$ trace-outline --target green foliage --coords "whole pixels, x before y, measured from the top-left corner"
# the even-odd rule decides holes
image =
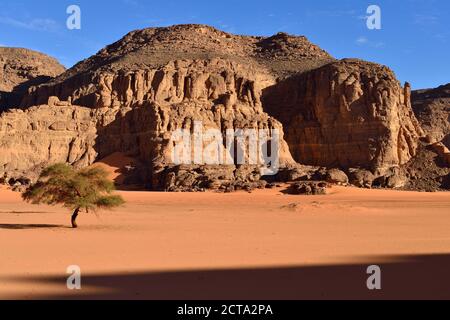
[[[115,190],[113,182],[108,179],[108,173],[101,168],[97,167],[86,168],[77,171],[71,166],[67,164],[55,164],[43,170],[37,182],[25,191],[22,195],[23,199],[34,204],[62,205],[73,210],[78,209],[83,209],[87,211],[94,211],[97,209],[110,209],[125,204],[121,196],[110,194]]]

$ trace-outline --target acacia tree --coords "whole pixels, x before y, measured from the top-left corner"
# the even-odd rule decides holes
[[[92,167],[79,170],[78,171],[68,164],[60,163],[51,166],[43,170],[37,182],[28,188],[21,196],[24,200],[33,204],[39,204],[56,205],[61,204],[65,207],[73,210],[71,222],[73,228],[77,228],[76,220],[81,210],[85,210],[86,212],[93,211],[100,209],[111,209],[121,205],[125,202],[121,196],[110,194],[115,190],[113,182],[107,178],[108,174],[104,169],[97,167]]]

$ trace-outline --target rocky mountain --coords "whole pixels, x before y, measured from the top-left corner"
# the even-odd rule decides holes
[[[449,190],[450,186],[450,176],[449,172],[450,160],[450,83],[433,89],[429,89],[417,90],[412,92],[412,106],[418,120],[425,133],[425,137],[416,156],[405,166],[406,175],[408,179],[408,186],[413,189],[417,189],[431,191],[443,187]]]
[[[412,93],[413,109],[418,119],[428,138],[429,142],[433,143],[440,142],[444,142],[450,149],[450,83],[434,89],[428,89],[413,91]]]
[[[345,59],[287,79],[267,89],[264,96],[265,110],[283,123],[286,133],[286,138],[295,160],[300,163],[330,167],[360,167],[381,173],[394,166],[405,164],[416,154],[419,138],[424,134],[412,111],[410,101],[410,85],[402,87],[391,70],[387,67],[358,60]]]
[[[272,80],[319,67],[334,60],[329,54],[303,37],[292,36],[282,33],[267,38],[263,37],[239,36],[226,33],[205,25],[179,25],[165,28],[151,28],[132,32],[117,42],[108,46],[93,56],[79,63],[59,77],[45,85],[38,88],[24,100],[23,105],[27,106],[45,103],[49,96],[58,96],[64,100],[70,99],[75,103],[92,107],[116,107],[124,104],[128,106],[142,100],[135,96],[138,92],[148,90],[150,85],[156,85],[160,91],[163,89],[159,82],[167,86],[167,79],[163,75],[168,69],[172,70],[170,75],[180,76],[175,86],[184,85],[183,70],[178,71],[178,66],[175,62],[181,62],[180,66],[182,70],[186,64],[182,62],[221,60],[250,68],[255,73],[270,74]],[[146,80],[147,86],[141,87]],[[130,90],[134,92],[128,95]]]
[[[175,149],[172,135],[179,130],[195,131],[195,123],[201,122],[205,130],[213,129],[225,136],[227,130],[276,130],[280,131],[279,157],[280,173],[268,180],[288,180],[322,179],[346,184],[350,181],[360,186],[376,185],[401,188],[407,185],[410,172],[404,168],[420,154],[423,131],[412,110],[409,84],[402,87],[389,67],[352,59],[338,61],[305,38],[281,33],[268,37],[237,36],[203,25],[180,25],[163,28],[153,28],[135,31],[58,76],[29,89],[21,95],[21,110],[6,111],[0,118],[0,174],[13,183],[22,177],[31,178],[47,163],[63,161],[79,166],[87,166],[118,151],[137,159],[138,166],[130,169],[135,177],[149,188],[167,190],[202,190],[206,188],[228,190],[264,187],[259,165],[232,164],[174,164],[171,157]],[[228,148],[222,138],[219,151]],[[245,152],[246,161],[251,156]],[[266,148],[271,149],[272,141]]]
[[[20,100],[29,87],[41,84],[48,81],[64,72],[65,68],[55,59],[44,54],[31,50],[19,48],[0,47],[0,109],[9,106],[16,107],[20,104]]]

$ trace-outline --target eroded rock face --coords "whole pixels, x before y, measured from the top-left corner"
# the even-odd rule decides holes
[[[266,73],[273,79],[285,77],[307,70],[311,70],[334,60],[330,55],[303,37],[280,33],[271,37],[257,37],[233,35],[205,25],[179,25],[162,28],[150,28],[131,32],[117,42],[106,47],[94,56],[79,63],[59,77],[42,86],[31,91],[23,101],[22,106],[26,107],[46,103],[49,96],[57,96],[61,99],[90,107],[128,105],[134,101],[168,99],[175,102],[191,96],[201,98],[205,94],[197,91],[200,84],[209,78],[204,69],[221,68],[225,64],[229,65],[229,72],[224,76],[227,87],[233,74],[233,69],[240,65],[239,70],[255,74]],[[211,78],[208,86],[211,91],[218,92],[224,84],[220,78]],[[256,79],[255,84],[262,88],[266,85],[262,79]],[[249,89],[242,83],[244,91]],[[234,88],[237,93],[242,89]]]
[[[134,71],[120,71],[116,73],[102,72],[94,74],[79,81],[68,81],[61,83],[33,88],[23,102],[23,106],[46,103],[50,96],[57,96],[65,100],[69,100],[76,104],[97,108],[107,107],[118,108],[133,107],[149,101],[165,105],[193,101],[207,101],[217,104],[224,104],[231,108],[236,102],[242,102],[258,111],[262,110],[260,98],[262,89],[275,83],[274,77],[266,70],[262,68],[247,66],[221,59],[214,59],[210,60],[176,60],[156,69],[145,69]]]
[[[28,49],[0,47],[0,91],[9,92],[14,91],[20,85],[35,85],[40,84],[42,79],[47,78],[46,80],[57,76],[64,72],[65,68],[55,59],[44,54],[34,51]]]
[[[19,107],[22,97],[29,87],[44,83],[64,72],[65,68],[55,59],[41,53],[27,49],[0,47],[0,112],[9,107]]]
[[[185,25],[165,28],[153,28],[133,32],[57,77],[39,86],[31,87],[21,98],[21,107],[30,109],[4,113],[0,119],[0,174],[29,176],[51,162],[66,162],[79,166],[87,166],[118,151],[136,158],[145,167],[138,170],[144,184],[154,189],[177,191],[201,191],[207,188],[226,192],[238,189],[248,190],[265,187],[257,166],[239,165],[222,165],[174,164],[171,156],[175,147],[171,137],[179,129],[193,131],[199,121],[205,130],[215,129],[224,135],[230,129],[278,130],[281,134],[279,156],[281,171],[274,179],[293,180],[326,179],[328,168],[370,170],[374,177],[356,179],[365,187],[369,180],[390,174],[390,169],[406,163],[415,154],[422,131],[411,109],[409,85],[403,89],[388,67],[357,60],[336,61],[329,55],[306,39],[281,33],[268,38],[236,36],[203,25]],[[342,183],[349,182],[342,173]]]
[[[418,190],[430,192],[450,189],[450,162],[447,162],[445,157],[443,157],[446,153],[441,153],[445,147],[437,145],[428,145],[425,143],[421,142],[417,155],[411,159],[408,163],[401,167],[400,176],[402,176],[405,181],[405,189],[412,190]]]
[[[260,99],[261,93],[261,85],[273,83],[272,79],[268,74],[253,73],[242,67],[222,61],[218,61],[183,62],[182,66],[197,66],[181,81],[179,91],[168,79],[173,80],[177,71],[173,69],[177,62],[152,73],[161,75],[158,79],[150,82],[156,86],[147,89],[147,97],[140,99],[142,91],[127,89],[131,94],[118,104],[99,105],[95,108],[72,106],[70,101],[61,101],[55,96],[48,97],[47,105],[31,108],[25,111],[14,111],[5,113],[1,119],[4,130],[0,132],[0,142],[6,146],[1,150],[5,155],[0,161],[0,167],[4,167],[3,172],[28,175],[29,168],[40,167],[56,162],[66,162],[79,166],[86,166],[115,152],[123,152],[137,157],[147,165],[148,174],[142,177],[144,183],[155,189],[171,189],[176,187],[184,191],[193,189],[197,191],[214,182],[235,187],[237,182],[252,182],[252,176],[256,166],[245,172],[234,165],[226,166],[227,174],[216,176],[217,171],[208,171],[204,165],[200,172],[194,164],[191,169],[179,170],[172,157],[174,146],[172,134],[180,128],[192,132],[195,122],[201,123],[202,130],[215,129],[224,135],[228,129],[280,130],[279,161],[281,167],[294,163],[286,143],[283,139],[283,130],[280,123],[263,112]],[[167,182],[171,173],[176,173],[175,180]],[[113,91],[107,91],[109,98]],[[32,152],[33,156],[25,157]]]
[[[96,150],[101,158],[115,152],[128,152],[138,157],[149,165],[151,185],[156,189],[166,185],[167,170],[173,170],[172,151],[174,147],[171,138],[172,134],[179,129],[192,131],[196,122],[200,122],[204,130],[217,129],[225,136],[228,129],[238,130],[243,129],[268,130],[277,129],[281,135],[279,153],[281,166],[294,162],[291,156],[287,145],[283,138],[283,129],[281,124],[263,111],[261,100],[262,90],[276,82],[272,74],[261,66],[244,65],[218,58],[209,60],[180,60],[172,61],[156,69],[149,69],[134,71],[120,71],[116,73],[104,72],[92,73],[90,78],[85,74],[77,80],[71,79],[58,84],[38,87],[31,90],[24,103],[41,103],[45,97],[50,105],[54,95],[65,97],[68,101],[101,110],[106,108],[115,111],[116,119],[106,125],[98,122],[98,136],[96,140]]]
[[[450,149],[450,84],[447,84],[434,89],[417,90],[412,92],[412,106],[417,118],[419,121],[427,136],[428,142],[433,143],[443,142]]]
[[[203,131],[210,129],[215,129],[221,132],[224,137],[226,129],[279,129],[281,136],[279,155],[281,167],[294,162],[287,146],[283,139],[281,123],[262,112],[258,112],[242,105],[233,106],[229,111],[224,105],[212,105],[207,103],[192,105],[188,103],[173,105],[159,105],[150,101],[139,107],[131,108],[127,111],[121,109],[116,115],[114,120],[106,125],[100,124],[96,141],[96,149],[99,153],[99,158],[105,157],[113,152],[119,151],[135,155],[149,165],[149,181],[154,189],[164,189],[176,185],[184,187],[191,179],[192,185],[203,187],[204,178],[215,179],[216,172],[208,173],[206,169],[199,169],[203,173],[199,174],[198,167],[205,167],[192,164],[191,169],[184,169],[180,171],[178,165],[174,163],[172,157],[175,146],[172,133],[181,128],[190,132],[194,129],[195,122],[200,121],[203,126]],[[234,165],[230,166],[223,165],[223,169],[229,173],[222,176],[239,178]],[[167,175],[172,172],[177,173],[175,180],[171,183],[167,182]],[[221,178],[222,182],[227,182],[228,178]],[[183,177],[177,174],[181,172],[186,173]],[[194,174],[187,174],[190,170]],[[253,173],[249,172],[248,177]],[[185,178],[188,182],[183,181]]]
[[[57,108],[45,105],[31,108],[25,111],[19,110],[13,110],[3,113],[0,118],[0,176],[5,175],[9,177],[19,178],[21,176],[36,178],[42,168],[52,163],[65,162],[83,167],[92,163],[96,157],[94,147],[96,132],[95,118],[92,109],[76,106]]]
[[[333,167],[360,167],[382,172],[390,167],[405,164],[416,152],[418,140],[423,134],[422,130],[411,109],[409,84],[403,89],[392,72],[387,67],[358,60],[343,60],[291,78],[265,90],[263,102],[268,113],[281,121],[285,128],[287,141],[295,161],[306,164]]]

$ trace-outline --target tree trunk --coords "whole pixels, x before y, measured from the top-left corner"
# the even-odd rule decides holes
[[[76,208],[74,212],[73,213],[71,220],[71,223],[73,228],[77,228],[78,226],[76,222],[76,220],[78,216],[80,209],[81,208]]]

